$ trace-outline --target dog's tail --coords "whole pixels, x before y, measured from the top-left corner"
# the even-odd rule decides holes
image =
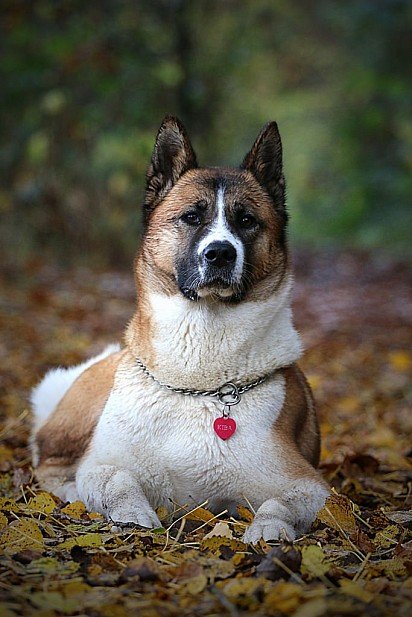
[[[37,431],[56,407],[65,394],[77,378],[92,365],[112,354],[120,350],[119,344],[111,344],[100,354],[89,359],[81,364],[67,368],[58,368],[52,369],[48,372],[40,383],[32,390],[30,398],[33,414],[33,432],[36,433]]]

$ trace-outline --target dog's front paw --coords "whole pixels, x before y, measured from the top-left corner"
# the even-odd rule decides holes
[[[256,544],[260,539],[269,540],[285,539],[294,540],[297,534],[293,525],[294,521],[291,511],[282,504],[276,499],[271,499],[264,502],[257,511],[254,520],[246,531],[242,539],[246,543]]]
[[[261,519],[257,516],[243,535],[243,542],[255,544],[259,542],[260,539],[269,540],[285,539],[290,540],[294,540],[296,537],[296,531],[290,524],[278,518],[274,517],[263,519]]]
[[[157,528],[163,526],[155,512],[151,508],[125,502],[120,504],[117,506],[110,509],[107,514],[108,518],[114,523],[123,524],[135,524],[149,528]]]

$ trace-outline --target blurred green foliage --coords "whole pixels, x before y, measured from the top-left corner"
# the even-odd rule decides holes
[[[412,124],[410,114],[412,97],[408,73],[412,38],[408,29],[412,5],[406,0],[245,0],[103,0],[97,4],[75,0],[7,0],[2,2],[0,171],[3,179],[0,195],[1,232],[0,238],[3,260],[14,262],[53,254],[63,261],[77,258],[115,264],[130,263],[137,242],[144,177],[158,124],[166,113],[178,114],[188,127],[202,165],[239,164],[263,123],[276,118],[283,137],[293,242],[387,248],[400,254],[409,250]]]

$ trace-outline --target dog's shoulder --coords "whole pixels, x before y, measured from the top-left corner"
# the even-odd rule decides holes
[[[125,351],[119,351],[112,354],[89,367],[76,379],[47,420],[41,427],[35,437],[39,458],[39,463],[52,459],[59,459],[60,464],[71,464],[84,454],[90,441],[98,421],[113,387],[116,371]]]
[[[315,404],[310,386],[301,370],[296,363],[295,363],[281,370],[285,380],[285,397],[282,409],[275,423],[274,428],[276,434],[281,435],[283,439],[289,440],[297,445],[300,452],[312,465],[317,466],[319,461],[320,447],[319,427],[317,420]]]

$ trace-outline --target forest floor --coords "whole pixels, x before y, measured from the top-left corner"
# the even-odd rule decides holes
[[[88,513],[81,502],[65,505],[54,496],[38,490],[30,464],[28,392],[49,367],[78,362],[119,337],[134,308],[133,274],[113,271],[97,273],[85,268],[65,270],[32,261],[14,282],[9,271],[0,287],[0,403],[1,407],[0,446],[0,613],[5,617],[20,615],[82,615],[109,617],[173,615],[293,615],[297,617],[332,615],[408,616],[412,611],[412,543],[411,389],[410,385],[412,329],[411,271],[404,264],[373,255],[326,252],[296,255],[295,320],[307,348],[301,364],[312,386],[318,405],[322,436],[321,471],[335,489],[309,534],[293,543],[262,542],[256,548],[242,544],[240,537],[252,515],[246,508],[239,508],[239,519],[230,518],[226,512],[214,518],[205,505],[190,513],[183,503],[174,524],[159,511],[164,527],[154,532],[134,527],[115,530],[96,513]]]

